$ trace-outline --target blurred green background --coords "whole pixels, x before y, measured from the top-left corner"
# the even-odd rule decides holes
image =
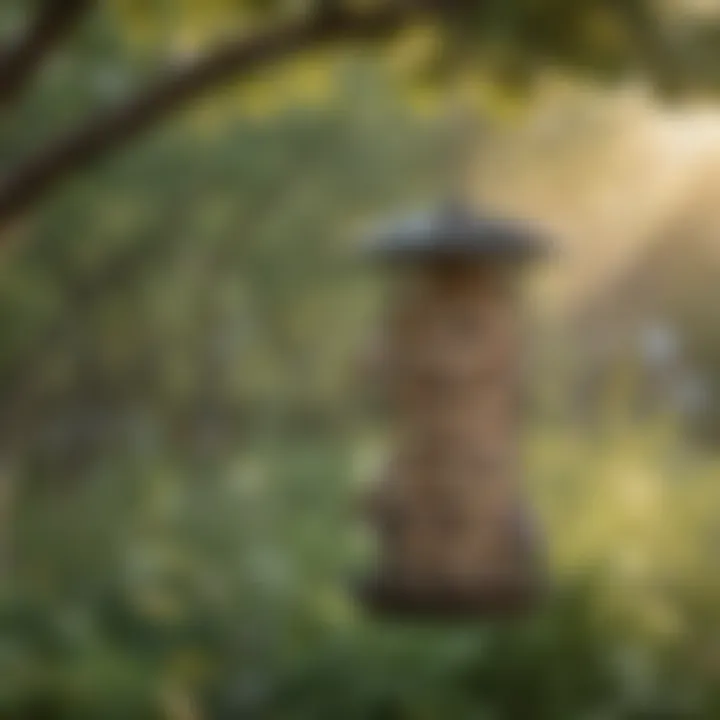
[[[424,63],[437,46],[458,49],[460,40],[425,21],[389,45],[333,48],[217,90],[127,149],[64,182],[3,234],[0,275],[0,718],[333,719],[607,720],[720,717],[720,223],[720,117],[711,94],[667,106],[632,69],[633,57],[594,3],[493,3],[495,41],[469,31],[470,88],[479,123],[472,142],[470,190],[480,203],[533,220],[557,240],[557,257],[528,281],[526,485],[547,536],[551,588],[535,614],[517,621],[425,626],[372,620],[352,600],[352,579],[369,557],[356,506],[383,461],[385,439],[369,380],[359,369],[381,311],[383,280],[358,260],[356,239],[368,222],[441,197],[443,157],[449,152],[446,67]],[[87,113],[121,100],[160,63],[200,52],[228,31],[291,12],[292,3],[136,2],[101,3],[45,65],[28,93],[0,116],[0,165],[7,169]],[[0,30],[9,41],[24,28],[33,5],[7,0],[0,4]],[[683,9],[712,29],[703,3],[667,3],[668,12]]]

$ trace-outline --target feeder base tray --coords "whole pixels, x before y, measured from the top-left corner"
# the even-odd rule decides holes
[[[360,586],[359,596],[363,605],[376,614],[386,616],[446,619],[474,619],[522,615],[532,609],[541,595],[539,582],[506,578],[500,580],[463,588],[440,586],[405,586],[380,579],[375,579]]]

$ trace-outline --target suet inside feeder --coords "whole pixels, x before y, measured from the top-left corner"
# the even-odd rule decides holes
[[[519,459],[521,397],[522,321],[517,292],[518,267],[539,254],[543,247],[534,233],[518,224],[476,217],[464,208],[453,204],[437,212],[409,220],[380,235],[372,250],[379,260],[404,273],[387,314],[385,380],[398,441],[391,461],[372,501],[372,518],[381,543],[377,571],[364,587],[364,600],[375,610],[400,614],[479,615],[517,611],[530,605],[539,585],[538,543],[521,493]]]

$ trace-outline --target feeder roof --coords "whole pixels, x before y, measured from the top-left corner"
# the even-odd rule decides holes
[[[431,211],[412,215],[377,232],[371,245],[371,254],[387,261],[405,261],[459,259],[468,261],[492,259],[522,262],[534,259],[543,254],[547,247],[540,233],[522,222],[497,217],[477,215],[461,205],[449,204]]]

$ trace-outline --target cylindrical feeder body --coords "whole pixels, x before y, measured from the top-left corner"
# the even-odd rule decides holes
[[[385,371],[396,438],[393,456],[372,504],[380,542],[379,568],[367,589],[367,599],[376,609],[403,613],[484,614],[524,608],[535,594],[538,578],[536,539],[520,488],[519,456],[521,399],[522,317],[518,303],[518,267],[537,253],[538,245],[527,230],[504,222],[481,220],[455,207],[406,224],[384,236],[378,247],[381,259],[397,270],[394,298],[388,312]]]

